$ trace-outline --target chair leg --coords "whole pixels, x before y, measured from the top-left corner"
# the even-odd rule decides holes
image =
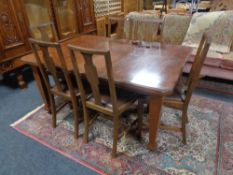
[[[182,127],[181,127],[183,139],[183,144],[187,145],[185,144],[187,144],[186,137],[186,114],[184,113],[182,113],[182,125],[181,123]]]
[[[142,126],[143,122],[144,106],[143,100],[139,99],[138,102],[138,127],[137,125],[138,129],[136,134],[139,140],[140,139],[141,139]]]
[[[186,124],[190,122],[189,121],[188,116],[186,111],[185,114],[184,112]]]
[[[85,126],[84,131],[83,141],[84,143],[88,143],[89,128],[89,122],[90,118],[89,120],[89,114],[87,109],[85,109],[87,108],[83,106],[84,114],[84,128]]]
[[[55,128],[56,128],[57,124],[56,113],[56,109],[54,96],[50,94],[49,96],[50,100],[50,108],[52,115],[52,127]]]
[[[74,123],[74,135],[76,139],[79,137],[79,118],[80,118],[78,105],[74,100],[72,103],[73,109]]]
[[[117,155],[117,144],[118,140],[119,126],[119,116],[114,116],[114,120],[113,123],[114,121],[113,136],[113,143],[112,154],[112,158],[115,158]]]

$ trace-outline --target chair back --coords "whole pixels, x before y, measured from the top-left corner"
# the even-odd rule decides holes
[[[47,22],[49,23],[45,23],[34,26],[30,26],[30,32],[33,38],[42,40],[43,41],[48,41],[49,43],[49,41],[53,42],[58,41],[58,38],[56,30],[53,22]],[[39,31],[40,35],[38,37],[38,33]]]
[[[47,88],[49,91],[52,87],[56,86],[57,90],[63,92],[68,88],[64,87],[67,85],[71,93],[75,92],[74,91],[74,90],[70,76],[66,65],[64,56],[63,54],[59,43],[47,42],[34,39],[30,38],[29,41],[31,45],[33,51],[39,68]],[[53,84],[50,80],[49,82],[48,74],[50,74],[52,78],[54,83]],[[58,69],[58,64],[61,69]],[[63,81],[65,80],[65,85]]]
[[[165,14],[164,20],[162,25],[161,34],[161,42],[166,44],[181,45],[184,39],[186,34],[191,20],[191,16],[184,15],[168,14],[166,16]]]
[[[121,39],[125,38],[124,29],[124,24],[125,20],[124,16],[109,16],[108,21],[108,37],[111,37],[112,31],[113,24],[114,25],[116,25],[116,36],[113,38],[117,39]]]
[[[187,88],[185,102],[186,107],[187,107],[191,98],[192,94],[193,91],[196,86],[199,79],[200,74],[202,67],[203,64],[208,52],[210,45],[210,39],[206,32],[203,35],[197,51],[194,61],[191,68],[188,80],[186,85]]]
[[[130,12],[126,17],[124,28],[125,34],[127,39],[131,40],[148,41],[150,42],[155,41],[158,39],[158,34],[160,26],[163,21],[159,16],[157,13],[149,14],[151,13],[146,13],[140,12],[142,13],[136,12]]]
[[[97,35],[100,36],[106,36],[107,35],[106,26],[106,17],[100,17],[96,19],[97,31]]]
[[[99,57],[95,59],[104,59],[107,74],[109,90],[112,107],[113,112],[117,112],[117,101],[116,90],[113,75],[111,58],[110,51],[108,50],[97,50],[85,48],[80,47],[72,45],[68,45],[69,48],[72,62],[75,73],[76,79],[81,95],[83,105],[86,105],[86,101],[88,100],[81,77],[79,63],[75,53],[81,53],[84,65],[84,73],[90,85],[90,89],[92,93],[92,97],[94,98],[94,103],[96,106],[96,108],[103,108],[105,104],[103,103],[102,103],[100,87],[100,82],[98,77],[98,73],[94,61],[93,63],[94,56],[98,56]]]

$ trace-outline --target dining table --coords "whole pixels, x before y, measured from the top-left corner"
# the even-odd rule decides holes
[[[63,52],[68,70],[72,72],[73,68],[68,48],[68,45],[74,45],[86,48],[105,50],[110,50],[114,81],[117,87],[126,89],[133,93],[138,93],[142,95],[146,95],[148,97],[149,109],[148,128],[149,126],[149,138],[148,149],[154,151],[157,147],[156,141],[160,124],[161,112],[164,97],[171,95],[174,91],[185,64],[192,51],[190,47],[179,45],[171,45],[155,42],[146,43],[142,42],[134,42],[127,40],[115,40],[106,37],[93,35],[78,35],[66,40],[59,41]],[[22,61],[30,65],[41,96],[45,104],[45,108],[48,109],[49,101],[45,85],[33,53],[21,57]],[[98,78],[107,79],[104,60],[99,57],[101,56],[97,56],[94,60],[99,76]],[[56,53],[51,50],[50,54],[58,68],[61,67]],[[84,72],[82,68],[84,63],[82,56],[78,54],[77,58],[78,65],[81,67],[80,72]]]

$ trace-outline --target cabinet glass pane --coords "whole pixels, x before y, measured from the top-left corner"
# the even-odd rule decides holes
[[[74,0],[56,0],[56,14],[59,26],[60,32],[63,36],[66,36],[73,33],[76,33],[76,21],[75,8],[75,4]]]
[[[29,22],[30,23],[31,31],[34,37],[38,39],[41,38],[41,32],[35,27],[51,22],[51,20],[49,12],[49,1],[47,0],[23,0]],[[47,32],[50,37],[50,35],[53,36],[51,26],[48,26],[46,29],[46,34]]]

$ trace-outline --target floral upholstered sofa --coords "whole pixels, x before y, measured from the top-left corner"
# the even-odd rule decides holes
[[[212,38],[212,45],[204,64],[201,73],[202,76],[213,77],[233,81],[233,46],[232,42],[233,38],[233,11],[215,12],[197,13],[192,16],[176,15],[165,15],[162,30],[162,39],[164,43],[173,44],[180,44],[190,46],[196,48],[199,44],[198,40],[199,40],[203,32],[207,30]],[[194,58],[195,52],[194,48],[194,53],[190,56],[183,70],[185,73],[189,73]]]

